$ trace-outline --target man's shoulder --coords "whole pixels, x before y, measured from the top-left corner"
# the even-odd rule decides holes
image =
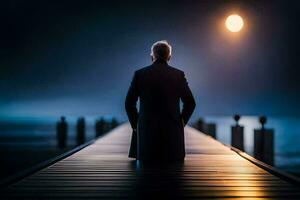
[[[183,74],[184,74],[184,71],[181,70],[175,67],[168,65],[168,68],[172,71],[176,73]]]
[[[140,68],[135,71],[135,74],[138,75],[142,74],[148,71],[152,71],[150,70],[154,67],[152,65],[148,65],[150,66],[147,66]],[[169,65],[168,64],[167,69],[170,71],[175,74],[182,75],[184,75],[184,71],[181,70],[175,67]]]
[[[136,70],[135,69],[135,73],[142,73],[146,71],[151,70],[152,66],[153,65],[148,65],[150,66],[143,67]],[[168,65],[167,68],[168,70],[179,73],[183,73],[185,72],[175,67]]]
[[[144,72],[150,70],[151,65],[149,66],[143,67],[136,70],[135,73],[135,74],[139,74]]]

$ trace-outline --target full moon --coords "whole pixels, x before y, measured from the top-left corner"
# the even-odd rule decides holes
[[[244,25],[244,21],[243,21],[242,17],[236,14],[234,14],[229,16],[228,16],[225,22],[225,24],[228,30],[232,32],[238,32],[242,29]]]

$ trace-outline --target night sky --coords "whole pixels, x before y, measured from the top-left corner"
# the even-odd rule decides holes
[[[193,117],[208,115],[230,115],[237,113],[245,115],[300,116],[299,22],[300,14],[300,1],[216,1],[62,1],[32,1],[28,0],[20,1],[1,1],[0,19],[1,23],[0,40],[0,116],[51,116],[68,115],[77,116],[82,115],[116,117],[125,120],[124,101],[127,90],[134,71],[151,63],[150,48],[153,42],[163,39],[168,40],[173,47],[173,55],[170,65],[184,70],[196,100],[197,106]],[[224,26],[225,17],[236,12],[245,19],[245,28],[240,33],[229,33]]]

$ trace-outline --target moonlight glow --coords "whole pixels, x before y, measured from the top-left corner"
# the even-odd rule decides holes
[[[243,21],[242,17],[239,16],[239,15],[233,14],[235,15],[231,15],[227,17],[225,24],[228,30],[232,32],[238,32],[242,29],[244,25],[244,21]]]

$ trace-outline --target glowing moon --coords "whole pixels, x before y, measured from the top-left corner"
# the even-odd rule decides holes
[[[228,16],[225,22],[225,24],[228,30],[232,32],[238,32],[242,29],[244,25],[244,21],[243,21],[242,17],[236,14],[234,14],[229,16]]]

